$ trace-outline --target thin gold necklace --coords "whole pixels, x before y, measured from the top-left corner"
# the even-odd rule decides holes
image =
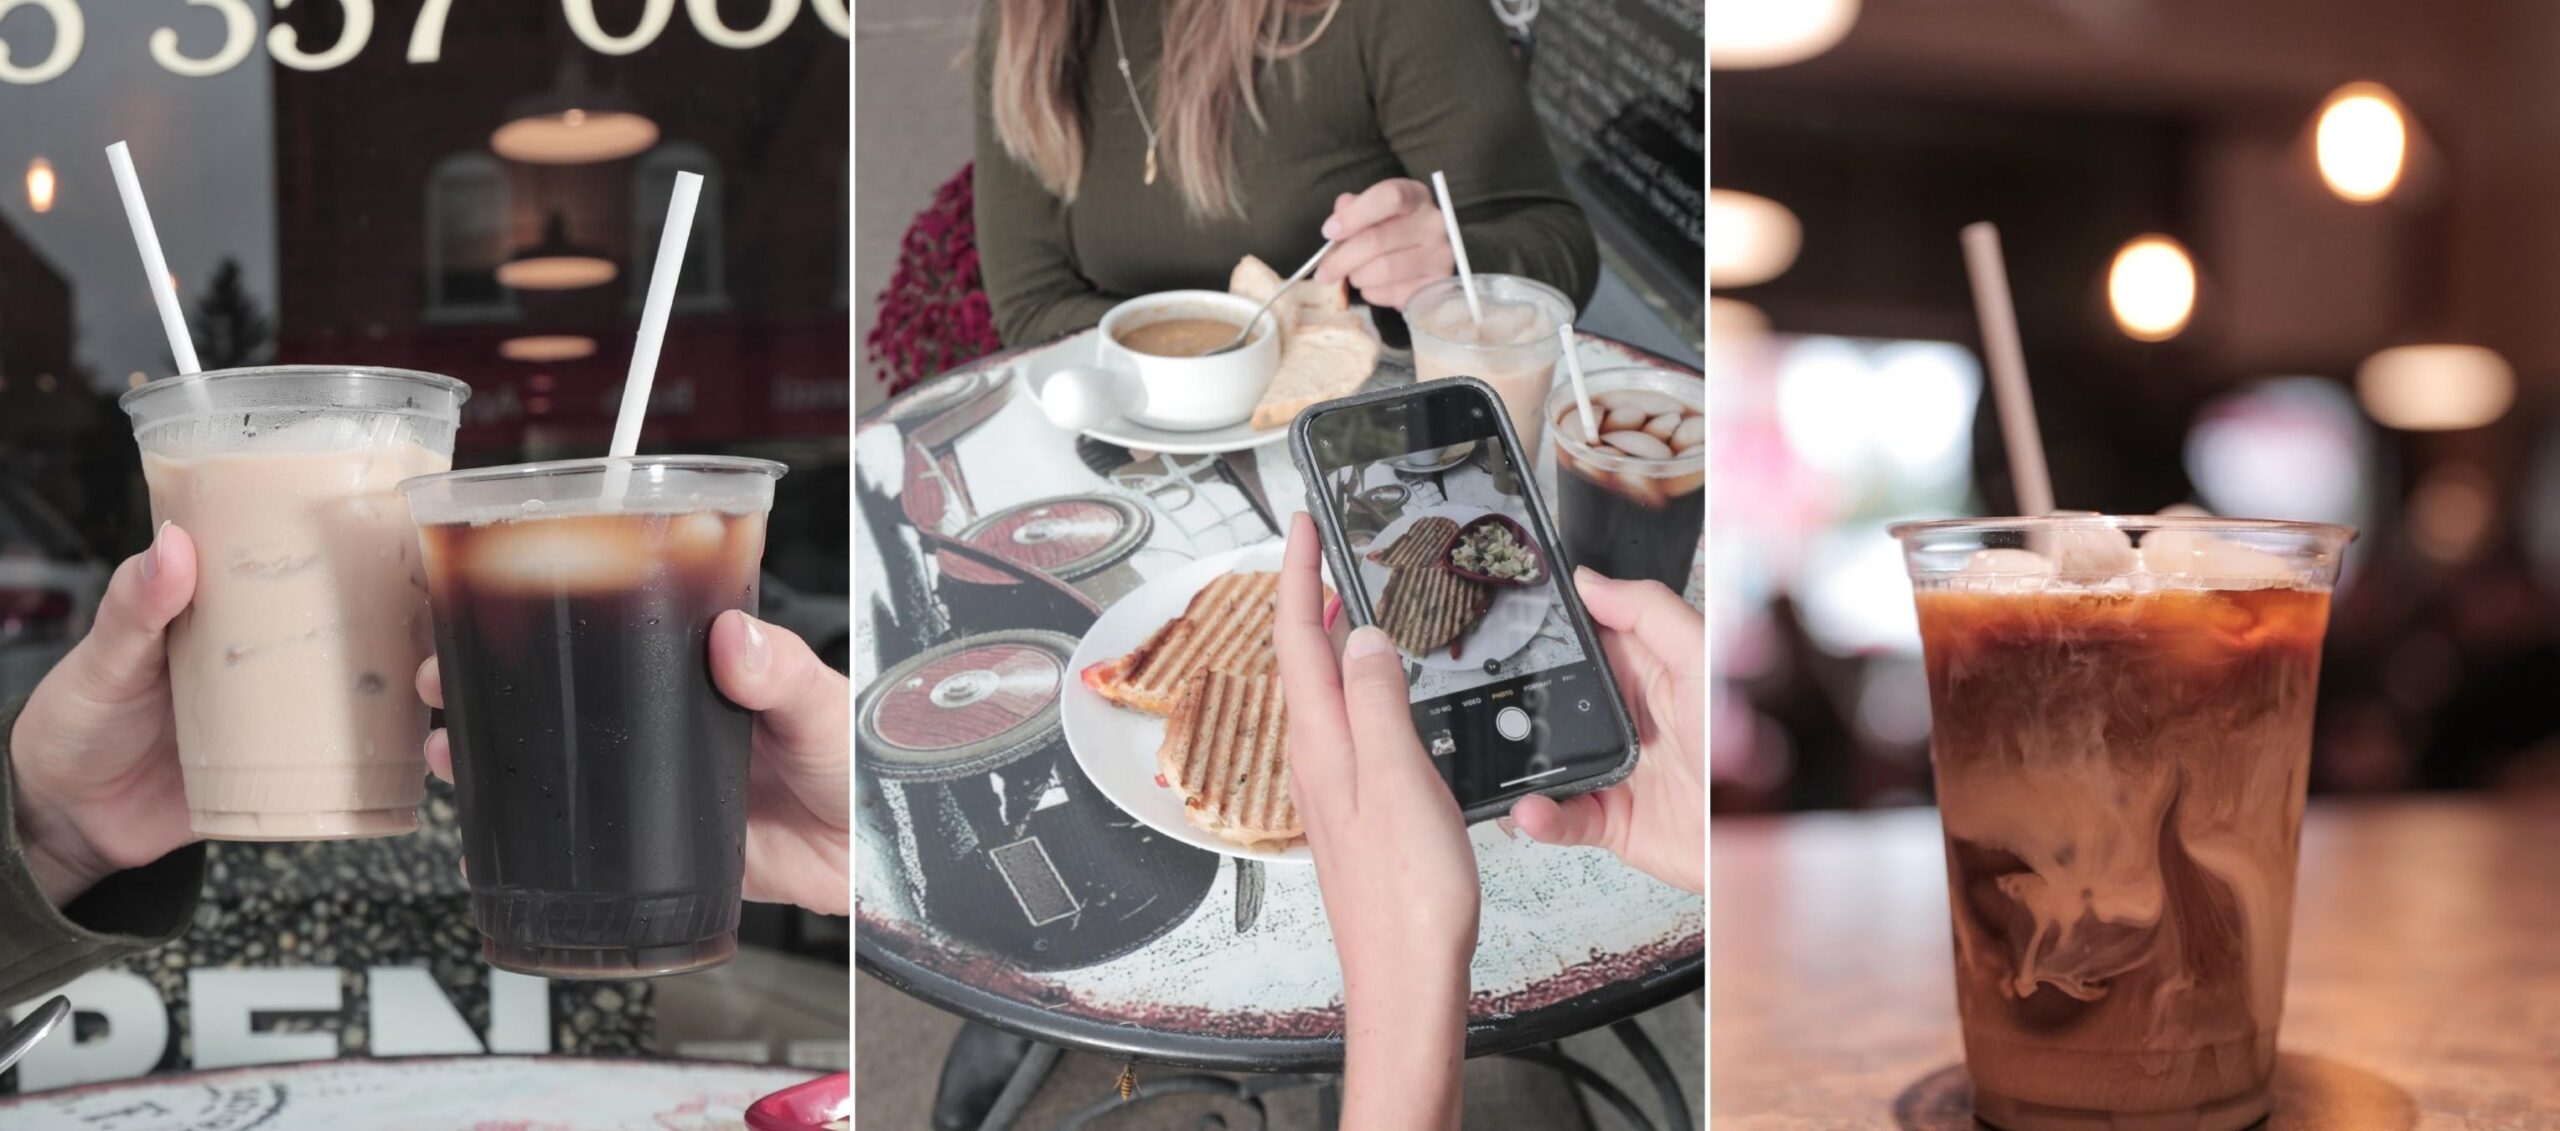
[[[1117,57],[1117,68],[1131,98],[1133,107],[1147,139],[1143,183],[1150,186],[1156,182],[1158,169],[1158,136],[1147,114],[1134,81],[1115,0],[1106,0]]]

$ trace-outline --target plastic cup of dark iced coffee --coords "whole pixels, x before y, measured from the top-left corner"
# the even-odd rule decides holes
[[[1932,759],[1948,864],[1959,1010],[1978,1117],[2003,1131],[2157,1126],[2212,1131],[2245,1127],[2265,1117],[2276,1051],[2315,695],[2331,591],[2350,530],[2337,526],[2205,517],[2089,517],[1924,522],[1895,527],[1914,584],[1933,714]]]
[[[707,640],[714,620],[729,608],[755,614],[766,519],[782,464],[725,457],[655,456],[502,466],[427,476],[404,483],[426,566],[473,910],[488,962],[503,969],[553,978],[654,976],[711,967],[734,955],[741,894],[752,716],[720,695],[711,678]]]
[[[1615,579],[1660,581],[1678,593],[1686,587],[1700,548],[1705,504],[1705,386],[1697,375],[1662,369],[1629,366],[1586,373],[1583,383],[1591,398],[1596,436],[1586,434],[1572,385],[1560,383],[1545,400],[1544,416],[1554,449],[1556,472],[1555,516],[1569,561]]]

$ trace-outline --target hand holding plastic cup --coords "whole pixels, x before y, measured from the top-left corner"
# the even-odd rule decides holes
[[[446,376],[361,367],[283,366],[202,373],[143,385],[119,401],[134,423],[155,520],[177,523],[196,541],[200,567],[194,599],[169,630],[169,666],[180,756],[194,832],[218,840],[300,840],[383,836],[413,831],[423,793],[426,710],[409,691],[409,676],[428,652],[426,599],[408,514],[394,486],[409,477],[446,469],[467,386]]]

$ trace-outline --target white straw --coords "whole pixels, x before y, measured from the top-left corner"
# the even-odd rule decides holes
[[[611,458],[622,460],[635,455],[684,254],[704,178],[693,172],[678,172],[675,178],[659,247],[645,299],[641,321],[608,453]],[[619,498],[628,476],[628,465],[617,463],[607,469],[606,497]]]
[[[2054,509],[2054,496],[2026,372],[2019,332],[1996,227],[1988,222],[1978,222],[1962,228],[1961,237],[2015,488],[2023,515],[2044,515]]]
[[[1559,327],[1559,335],[1566,368],[1579,410],[1579,418],[1584,430],[1583,442],[1596,448],[1599,443],[1599,431],[1590,397],[1585,383],[1583,370],[1579,362],[1573,327],[1569,322]]]
[[[1443,172],[1435,170],[1431,176],[1431,181],[1473,323],[1481,324],[1482,319],[1481,305]]]
[[[165,259],[126,141],[118,141],[105,149],[132,233],[180,375],[196,374],[201,369]]]

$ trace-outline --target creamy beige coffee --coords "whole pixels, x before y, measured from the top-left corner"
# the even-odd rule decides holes
[[[1538,452],[1545,422],[1542,412],[1561,354],[1557,329],[1572,317],[1572,307],[1561,294],[1532,280],[1507,275],[1477,274],[1480,314],[1469,306],[1461,284],[1455,277],[1430,284],[1417,291],[1408,302],[1404,313],[1412,334],[1413,360],[1417,381],[1469,375],[1490,385],[1501,398],[1524,452]]]
[[[394,371],[277,369],[224,372],[143,387],[123,401],[135,420],[154,517],[185,529],[197,548],[197,580],[191,603],[170,627],[168,654],[178,745],[193,830],[208,838],[238,840],[334,839],[391,835],[416,829],[425,772],[422,749],[429,716],[413,687],[416,670],[432,648],[432,629],[416,533],[396,484],[409,477],[445,471],[463,388],[448,379]]]
[[[1121,345],[1135,352],[1164,357],[1195,357],[1233,341],[1240,329],[1236,324],[1216,319],[1193,317],[1176,317],[1123,329],[1115,336]]]

